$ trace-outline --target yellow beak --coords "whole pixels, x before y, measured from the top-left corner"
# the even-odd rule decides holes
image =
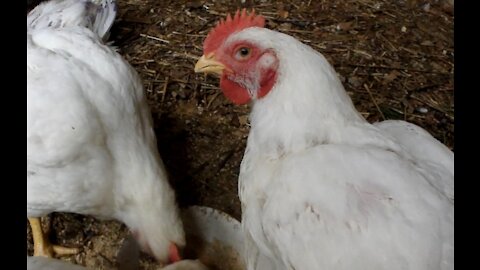
[[[195,66],[194,71],[197,73],[212,73],[220,75],[222,75],[225,68],[225,66],[221,63],[217,61],[216,60],[213,53],[206,56],[204,55],[198,60]]]

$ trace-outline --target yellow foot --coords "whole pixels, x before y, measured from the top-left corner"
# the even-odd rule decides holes
[[[28,218],[32,229],[33,240],[34,244],[34,256],[39,256],[48,257],[52,258],[54,254],[59,256],[72,255],[79,253],[79,249],[75,248],[68,248],[60,246],[50,244],[48,240],[43,233],[40,222],[39,218]]]
[[[34,256],[40,256],[52,258],[54,255],[61,256],[74,255],[78,253],[79,253],[79,249],[75,248],[69,248],[61,246],[53,245],[49,243],[45,243],[41,244],[34,244]]]

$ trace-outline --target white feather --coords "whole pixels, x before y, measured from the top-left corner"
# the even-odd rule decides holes
[[[27,216],[42,216],[54,211],[71,212],[95,216],[100,218],[117,219],[139,233],[140,245],[148,248],[160,259],[166,260],[170,241],[183,246],[185,239],[173,192],[167,181],[167,175],[157,149],[150,113],[138,74],[117,52],[105,45],[94,31],[83,25],[69,25],[65,27],[31,27],[27,26]],[[55,4],[64,5],[73,1],[47,3],[44,7]],[[63,16],[61,21],[70,21]],[[27,21],[32,20],[29,14]],[[43,16],[35,12],[35,16]]]
[[[263,28],[249,28],[230,36],[225,45],[242,40],[250,42],[261,48],[273,50],[279,59],[278,81],[266,97],[254,100],[251,115],[251,129],[239,177],[239,193],[243,209],[242,222],[248,244],[248,269],[255,269],[255,254],[260,252],[276,263],[276,269],[306,270],[329,269],[368,269],[451,270],[454,264],[453,153],[420,128],[403,122],[388,122],[371,125],[357,112],[332,67],[321,54],[289,36]]]
[[[48,28],[53,29],[83,26],[90,29],[100,37],[106,41],[111,27],[115,19],[117,8],[115,0],[51,0],[42,3],[37,6],[31,11],[27,17],[27,28],[34,29]]]
[[[85,267],[78,265],[59,260],[51,258],[41,257],[40,256],[32,257],[27,256],[27,270],[88,270]]]

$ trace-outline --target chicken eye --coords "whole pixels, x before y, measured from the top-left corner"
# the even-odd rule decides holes
[[[246,47],[241,47],[241,48],[237,50],[236,57],[238,60],[242,60],[246,59],[250,56],[251,52],[251,49]]]

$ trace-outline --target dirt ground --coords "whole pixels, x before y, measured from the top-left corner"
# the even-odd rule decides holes
[[[119,14],[110,38],[129,62],[134,66],[143,79],[154,118],[159,149],[170,174],[170,178],[182,207],[195,204],[209,206],[222,210],[238,219],[241,213],[237,193],[237,179],[248,132],[248,106],[234,106],[221,95],[216,79],[192,73],[195,61],[202,53],[202,42],[209,30],[217,20],[241,7],[253,8],[267,18],[267,27],[296,37],[325,55],[334,66],[358,110],[371,122],[387,119],[404,119],[424,127],[438,139],[454,150],[454,53],[453,30],[454,23],[453,8],[444,1],[357,0],[281,1],[229,1],[119,0]],[[80,254],[63,259],[97,269],[108,269],[114,267],[116,253],[127,232],[125,226],[115,221],[100,221],[80,215],[55,213],[44,224],[51,223],[50,234],[52,243],[83,248]],[[145,255],[141,260],[141,269],[157,269],[154,261]],[[30,228],[27,222],[27,253],[32,256],[33,250]]]

